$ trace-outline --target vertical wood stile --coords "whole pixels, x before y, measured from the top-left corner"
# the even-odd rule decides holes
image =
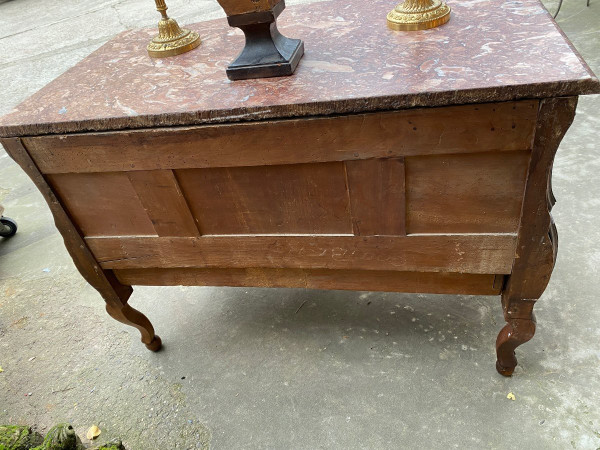
[[[351,209],[353,231],[356,236],[381,235],[406,235],[405,169],[404,158],[359,160],[345,162]]]

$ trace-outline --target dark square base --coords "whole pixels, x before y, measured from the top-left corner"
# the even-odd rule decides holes
[[[292,75],[304,53],[304,46],[302,40],[286,38],[280,35],[279,44],[281,44],[276,46],[271,43],[261,46],[247,46],[239,57],[227,68],[226,73],[230,80],[237,80],[286,76]]]

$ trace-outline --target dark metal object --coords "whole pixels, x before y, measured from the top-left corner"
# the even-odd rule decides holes
[[[0,237],[11,237],[16,234],[17,230],[17,223],[13,220],[7,217],[2,216],[0,219]]]
[[[246,40],[245,47],[237,58],[229,66],[226,71],[228,78],[232,80],[286,76],[293,74],[304,52],[304,46],[302,41],[298,39],[291,39],[284,36],[277,30],[276,19],[286,6],[282,0],[270,10],[235,15],[227,17],[230,26],[239,28],[244,32]]]

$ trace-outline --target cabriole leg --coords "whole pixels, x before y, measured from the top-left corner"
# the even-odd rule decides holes
[[[81,232],[74,224],[52,189],[32,159],[20,138],[6,138],[1,140],[2,145],[10,156],[14,159],[29,176],[44,197],[53,215],[56,226],[63,238],[67,249],[73,260],[74,264],[86,281],[100,293],[106,303],[106,310],[111,316],[122,323],[136,327],[142,333],[142,341],[151,351],[158,351],[161,347],[161,339],[154,334],[154,330],[149,320],[140,312],[129,306],[127,302],[132,292],[132,286],[121,284],[112,271],[102,269],[89,248]]]
[[[507,324],[500,332],[496,341],[496,348],[497,354],[496,369],[502,375],[507,376],[511,376],[517,364],[515,349],[519,346],[533,338],[536,328],[536,323],[535,316],[532,311],[528,318],[507,318]]]
[[[128,305],[129,304],[119,305],[115,305],[108,303],[106,305],[106,309],[109,315],[118,321],[136,328],[141,332],[141,340],[149,350],[156,352],[160,349],[162,345],[160,337],[154,333],[154,329],[150,321],[144,314]]]
[[[522,207],[521,219],[518,232],[516,249],[512,269],[502,292],[502,303],[504,315],[507,324],[501,331],[496,341],[497,357],[496,367],[499,373],[505,376],[511,376],[517,364],[515,350],[518,346],[528,341],[534,336],[536,325],[533,309],[534,302],[541,297],[550,279],[556,259],[558,242],[557,230],[552,220],[551,211],[555,201],[551,184],[551,174],[555,154],[564,135],[573,121],[577,100],[576,96],[564,98],[550,98],[541,100]]]

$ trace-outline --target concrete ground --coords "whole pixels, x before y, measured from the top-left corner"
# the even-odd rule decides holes
[[[15,237],[0,244],[0,423],[35,424],[43,431],[59,421],[70,421],[82,437],[92,423],[102,428],[101,440],[120,436],[129,449],[220,448],[312,449],[317,448],[467,448],[596,449],[600,447],[600,362],[599,337],[600,193],[599,96],[581,98],[577,118],[562,144],[554,167],[554,189],[558,202],[553,212],[560,234],[559,258],[551,283],[536,309],[539,327],[535,339],[517,350],[520,364],[512,378],[502,378],[495,371],[494,339],[504,323],[498,298],[353,292],[224,288],[136,288],[130,303],[147,313],[164,341],[164,351],[154,355],[142,346],[137,332],[107,317],[101,296],[85,283],[72,264],[41,195],[16,164],[0,150],[0,202],[21,227]],[[150,0],[0,0],[0,113],[5,113],[123,29],[156,24]],[[600,0],[585,8],[585,0],[567,0],[558,21],[596,73],[600,73]],[[183,24],[222,15],[215,0],[170,0],[171,14]],[[517,400],[506,399],[511,391]]]

